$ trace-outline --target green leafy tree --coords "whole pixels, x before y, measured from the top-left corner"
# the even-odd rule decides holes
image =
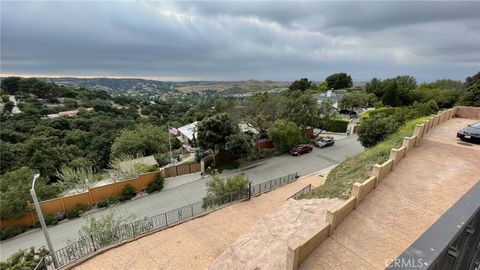
[[[381,80],[377,79],[378,78],[373,78],[371,81],[366,84],[366,90],[365,88],[366,93],[372,93],[376,95],[377,97],[381,97],[383,94],[383,88]]]
[[[301,138],[300,131],[296,124],[292,122],[285,120],[281,119],[275,121],[273,125],[269,128],[268,133],[269,138],[273,140],[274,145],[279,149],[285,151],[296,145],[301,142]]]
[[[326,81],[322,81],[324,82],[314,84],[314,86],[307,92],[312,94],[316,93],[325,92],[328,90],[328,85]]]
[[[78,107],[78,103],[76,99],[72,98],[65,98],[63,102],[63,105],[68,109],[74,109]]]
[[[250,126],[259,131],[259,135],[266,134],[268,129],[275,121],[280,118],[282,113],[284,110],[284,102],[281,97],[267,93],[260,93],[255,95],[247,102],[245,114],[243,116],[243,120]]]
[[[294,81],[289,87],[289,91],[299,91],[303,93],[304,92],[308,90],[312,87],[312,82],[307,79],[309,78],[302,78],[302,79]]]
[[[384,82],[384,93],[382,97],[382,103],[389,106],[398,106],[402,105],[401,102],[397,82],[394,80],[389,80]]]
[[[417,87],[416,81],[414,77],[406,75],[398,76],[394,78],[390,78],[382,81],[375,78],[370,81],[367,85],[366,90],[367,93],[373,93],[384,105],[391,106],[404,106],[412,104],[415,99],[415,95],[414,91]]]
[[[139,124],[133,129],[125,129],[114,141],[111,152],[112,157],[117,157],[123,154],[133,154],[142,153],[146,156],[155,154],[165,152],[169,149],[168,138],[168,134],[163,127],[146,124]]]
[[[480,107],[480,72],[479,72],[473,76],[469,77],[466,78],[466,81],[464,87],[465,89],[463,94],[460,99],[460,104],[467,106],[473,106]]]
[[[237,133],[228,137],[225,146],[225,150],[234,156],[239,157],[245,157],[251,154],[253,149],[253,143],[251,137],[247,135],[241,133]]]
[[[336,89],[334,90],[349,88],[353,86],[353,84],[351,76],[345,73],[336,73],[327,77],[325,80],[329,89]]]
[[[444,89],[436,88],[427,87],[429,88],[422,87],[418,87],[420,88],[414,91],[415,98],[414,99],[422,103],[429,102],[427,101],[433,100],[437,103],[440,108],[449,108],[453,106],[460,98],[460,94],[461,94],[460,90],[450,89],[442,88]]]
[[[330,120],[335,117],[337,116],[337,112],[335,108],[333,106],[333,102],[329,99],[325,99],[319,104],[318,113],[318,126],[321,130],[320,133],[325,130],[329,130],[329,128],[332,122]]]
[[[399,126],[399,122],[395,121],[393,117],[388,117],[384,114],[380,113],[375,115],[372,117],[365,119],[359,127],[358,132],[359,139],[361,143],[364,147],[371,147],[375,145],[379,142],[386,138],[388,135],[393,133]]]
[[[319,113],[317,101],[312,95],[308,94],[303,94],[299,95],[294,93],[288,99],[284,108],[284,118],[295,123],[299,126],[304,130],[308,127],[314,127],[318,125]]]
[[[8,77],[1,80],[1,86],[0,84],[1,89],[3,92],[11,95],[15,95],[18,91],[19,84],[22,79],[23,78],[17,77]]]
[[[217,151],[225,149],[225,145],[228,137],[235,134],[239,132],[238,124],[230,117],[226,114],[222,113],[204,119],[198,124],[197,131],[197,141],[200,146],[205,149],[211,149]]]
[[[461,90],[462,88],[462,83],[463,82],[454,80],[448,79],[443,79],[430,83],[429,85],[431,89],[453,90]]]
[[[0,189],[1,193],[0,202],[0,217],[2,220],[10,218],[18,218],[23,216],[29,209],[27,202],[31,201],[30,190],[33,177],[35,173],[34,171],[26,167],[20,167],[22,168],[3,174],[5,175],[0,176]],[[50,199],[56,197],[60,192],[58,185],[48,185],[46,180],[42,176],[37,180],[35,188],[37,195],[40,200]]]
[[[13,108],[14,108],[14,103],[11,101],[9,101],[5,103],[3,109],[3,113],[7,113],[9,114],[11,113]]]
[[[228,107],[228,102],[221,98],[220,98],[216,100],[215,99],[214,108],[216,113],[221,113],[226,111]]]
[[[374,94],[371,93],[369,94],[363,92],[353,91],[347,93],[343,95],[342,96],[339,102],[339,107],[341,110],[345,110],[352,111],[361,108],[367,108],[372,106],[376,102],[376,98]]]

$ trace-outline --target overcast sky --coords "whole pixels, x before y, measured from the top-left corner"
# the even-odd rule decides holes
[[[375,77],[385,78],[402,74],[414,75],[419,82],[447,78],[462,80],[480,70],[480,1],[464,2],[282,2],[128,2],[96,1],[54,2],[36,1],[7,2],[1,1],[1,75],[60,76],[141,77],[168,80],[231,80],[266,79],[287,81],[305,77],[318,81],[335,72],[348,72],[355,81],[365,81]]]

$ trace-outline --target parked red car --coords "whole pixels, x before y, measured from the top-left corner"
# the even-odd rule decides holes
[[[293,148],[289,151],[290,155],[295,156],[299,156],[306,153],[310,153],[312,151],[313,147],[308,144],[300,144]]]

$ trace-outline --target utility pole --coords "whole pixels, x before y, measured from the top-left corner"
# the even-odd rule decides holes
[[[46,223],[45,225],[44,217],[41,210],[35,190],[35,182],[41,174],[35,174],[33,178],[32,187],[30,191],[33,201],[37,214],[39,220],[42,228],[47,245],[48,248],[55,268],[58,268],[58,263],[55,255],[55,251],[52,244],[50,237],[48,233]]]
[[[169,145],[170,151],[170,162],[174,162],[173,159],[172,149],[171,138],[170,127],[168,122],[167,126],[168,132]]]

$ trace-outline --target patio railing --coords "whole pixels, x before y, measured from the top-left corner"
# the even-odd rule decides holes
[[[301,195],[305,194],[311,191],[312,185],[310,184],[308,185],[297,192],[288,198],[287,197],[287,201],[292,198],[297,200],[298,199],[302,196]]]

